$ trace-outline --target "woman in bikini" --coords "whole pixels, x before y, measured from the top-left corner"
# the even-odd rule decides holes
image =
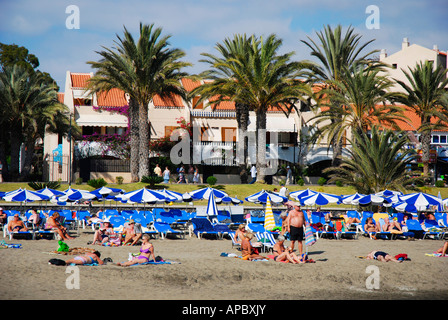
[[[152,257],[153,261],[155,261],[154,248],[154,246],[149,242],[149,238],[150,238],[148,234],[144,234],[142,237],[142,244],[140,250],[140,255],[136,257],[135,257],[130,261],[128,261],[124,263],[117,263],[117,265],[126,267],[127,266],[149,262],[150,257]]]
[[[75,257],[66,261],[66,265],[72,264],[81,265],[92,264],[97,263],[101,265],[105,262],[100,259],[101,255],[98,251],[96,251],[92,253],[86,251],[85,255]]]
[[[366,219],[365,223],[364,230],[369,233],[372,232],[378,232],[380,231],[373,221],[373,219],[374,218],[370,217]]]
[[[245,224],[240,224],[235,232],[235,242],[241,244],[243,237],[244,239],[245,228]]]
[[[277,239],[277,241],[273,248],[274,256],[274,261],[286,261],[286,260],[294,264],[301,263],[300,259],[292,252],[288,251],[284,246],[285,237],[281,235],[279,235]]]

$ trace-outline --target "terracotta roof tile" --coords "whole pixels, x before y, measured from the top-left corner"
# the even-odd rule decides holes
[[[87,79],[88,81],[91,77],[91,74],[83,73],[71,73],[71,79],[72,87],[75,88],[85,88],[87,84]]]
[[[113,89],[108,92],[104,92],[97,94],[98,104],[98,106],[103,107],[120,107],[128,105],[128,103],[125,97],[125,95],[123,91],[119,89]]]
[[[177,95],[174,95],[172,99],[162,99],[159,95],[155,95],[153,99],[153,103],[155,107],[175,107],[182,108],[185,106],[181,97]]]
[[[181,81],[183,86],[187,92],[190,92],[201,85],[200,81],[194,81],[190,79],[186,78],[182,78],[182,80]]]
[[[64,95],[66,95],[62,92],[58,92],[57,95],[58,100],[60,103],[64,103]]]

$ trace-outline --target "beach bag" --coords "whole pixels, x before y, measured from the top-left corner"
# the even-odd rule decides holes
[[[307,224],[305,228],[305,245],[308,246],[312,246],[316,241],[312,231],[311,226]]]
[[[66,262],[64,260],[58,259],[50,259],[49,262],[49,264],[63,266],[67,265],[66,264]]]

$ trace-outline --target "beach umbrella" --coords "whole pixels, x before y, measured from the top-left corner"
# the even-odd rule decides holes
[[[215,197],[213,192],[211,192],[208,198],[208,202],[206,210],[207,215],[210,219],[211,216],[216,217],[218,214],[218,209],[216,204]]]
[[[236,197],[233,197],[227,196],[225,197],[216,199],[216,203],[220,204],[221,203],[231,203],[236,205],[241,204],[245,201],[241,200]]]
[[[385,197],[374,195],[376,194],[370,194],[359,198],[352,201],[352,204],[359,205],[371,205],[369,204],[376,205],[382,205],[385,203],[389,203],[389,201],[384,198]]]
[[[288,198],[286,197],[281,196],[278,194],[264,190],[261,190],[261,191],[251,195],[245,198],[246,201],[256,203],[266,204],[268,196],[269,196],[271,203],[279,204],[284,202],[288,200]]]
[[[37,190],[38,193],[43,194],[49,197],[49,198],[61,196],[66,194],[65,193],[61,191],[56,190],[46,187],[43,189]]]
[[[226,192],[216,189],[209,187],[205,187],[207,188],[204,188],[189,192],[188,193],[192,198],[194,200],[208,200],[210,196],[211,192],[215,198],[222,198],[228,196]]]
[[[264,226],[265,230],[270,231],[276,227],[275,221],[271,204],[270,197],[268,194],[267,198],[265,211],[265,215]]]
[[[310,190],[308,187],[306,190],[302,190],[296,191],[289,193],[289,196],[293,198],[293,199],[300,200],[300,198],[309,196],[317,193],[317,191]]]
[[[417,209],[415,205],[406,203],[407,202],[400,202],[392,204],[392,207],[396,210],[400,212],[406,212],[417,213],[418,210]]]
[[[40,201],[49,200],[50,198],[49,196],[42,194],[39,193],[35,191],[31,191],[26,189],[20,189],[8,193],[3,196],[4,201],[19,202],[27,202]]]
[[[405,202],[405,203],[414,205],[418,211],[422,211],[426,210],[428,206],[435,205],[439,205],[442,200],[435,196],[428,194],[420,192],[419,193],[415,193],[409,194],[402,196],[399,197],[401,201]]]
[[[157,191],[144,188],[140,188],[142,189],[135,190],[124,194],[122,198],[122,199],[127,200],[129,200],[133,202],[142,203],[153,203],[151,204],[165,202],[168,198],[162,194],[163,193]]]
[[[403,193],[399,191],[394,191],[386,189],[385,190],[375,193],[375,195],[383,197],[390,197],[396,195],[403,195]]]
[[[340,202],[341,198],[340,196],[335,195],[326,193],[318,192],[315,194],[313,194],[309,196],[299,199],[302,204],[305,205],[317,205],[321,206],[322,205],[326,205],[330,203],[336,203]]]
[[[443,199],[442,199],[440,191],[438,192],[438,196],[437,196],[440,201],[440,202],[437,206],[437,211],[440,212],[444,211],[444,206]]]
[[[353,204],[353,201],[361,198],[365,196],[364,194],[356,193],[355,194],[344,196],[341,198],[341,202],[344,204]]]
[[[70,202],[79,201],[91,200],[96,198],[96,195],[93,194],[86,190],[82,190],[74,189],[70,188],[64,191],[65,195],[60,196],[58,199],[59,202],[63,202],[70,201]]]
[[[97,189],[90,192],[91,193],[95,195],[98,199],[102,198],[106,198],[108,196],[115,196],[124,192],[122,189],[105,187],[104,186],[102,187]]]
[[[169,190],[168,190],[164,188],[163,190],[159,191],[161,193],[169,199],[166,201],[179,202],[189,202],[193,200],[193,198],[187,193],[182,194],[182,193],[177,192]]]

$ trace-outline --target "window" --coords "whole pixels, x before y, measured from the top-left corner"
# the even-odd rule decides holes
[[[392,68],[395,69],[397,69],[397,65],[395,62],[393,65],[392,63]]]
[[[440,138],[440,143],[442,143],[446,144],[447,142],[447,136],[445,135],[441,135]]]
[[[198,104],[200,105],[195,106],[200,97],[198,96],[194,97],[193,98],[192,105],[194,109],[203,109],[203,103]]]
[[[236,128],[232,127],[222,127],[221,130],[221,136],[222,142],[236,142]]]
[[[432,143],[439,143],[439,136],[433,135],[432,138]]]

